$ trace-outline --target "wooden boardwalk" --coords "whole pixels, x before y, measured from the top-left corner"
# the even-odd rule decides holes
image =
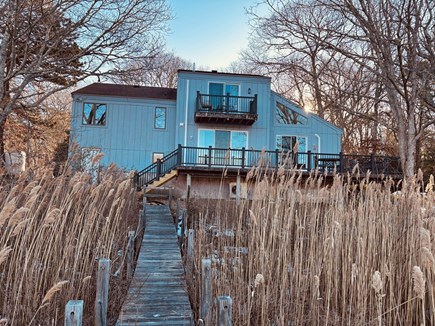
[[[145,207],[146,213],[146,227],[134,276],[120,314],[117,325],[175,325],[190,325],[192,312],[187,292],[183,269],[176,231],[168,206],[164,205],[158,206],[148,205]]]

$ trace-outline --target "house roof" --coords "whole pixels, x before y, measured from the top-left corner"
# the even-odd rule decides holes
[[[173,88],[151,87],[145,86],[123,85],[104,83],[94,83],[84,87],[72,92],[72,94],[99,95],[124,97],[145,98],[168,100],[176,100],[177,89]]]
[[[269,79],[270,81],[271,77],[266,76],[253,74],[233,73],[221,72],[216,71],[218,70],[206,71],[202,71],[198,70],[192,71],[194,70],[187,70],[181,69],[177,71],[180,73],[185,73],[204,74],[212,74],[219,75],[236,76],[251,77]]]

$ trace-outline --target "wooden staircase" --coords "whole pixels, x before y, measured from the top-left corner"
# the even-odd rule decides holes
[[[146,188],[145,189],[145,193],[149,193],[153,191],[155,189],[160,187],[177,176],[178,174],[178,170],[174,169],[169,172],[148,184]]]

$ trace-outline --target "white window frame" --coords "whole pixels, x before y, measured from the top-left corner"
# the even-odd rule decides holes
[[[156,106],[155,108],[154,106],[154,115],[153,124],[154,130],[158,130],[163,131],[167,129],[167,123],[168,111],[167,107],[160,106]],[[164,123],[165,123],[164,128],[160,128],[156,127],[157,117],[157,109],[164,109],[165,114],[164,115],[165,120]]]
[[[239,132],[245,132],[247,136],[246,139],[246,144],[245,148],[248,148],[249,140],[249,131],[247,130],[242,130],[224,129],[204,128],[200,128],[198,129],[197,142],[197,146],[200,147],[199,145],[200,139],[200,131],[205,130],[220,131]],[[230,143],[231,141],[230,148],[231,148],[232,143],[232,139],[230,135]]]
[[[298,150],[298,152],[292,154],[303,153],[307,153],[308,151],[309,146],[308,145],[308,141],[309,137],[305,135],[296,135],[280,134],[276,134],[275,141],[275,148],[278,149],[277,145],[277,141],[278,137],[286,137],[295,137],[297,141],[298,138],[305,138],[305,147],[306,145],[305,151],[301,152],[303,151]],[[280,161],[282,162],[282,157],[280,157]],[[282,144],[281,142],[281,146],[282,148]],[[305,164],[304,162],[301,163]],[[305,169],[302,170],[306,170],[306,167]],[[291,152],[293,150],[292,148]],[[298,163],[300,162],[299,160]],[[280,162],[279,164],[281,164]],[[294,148],[294,145],[293,146]]]
[[[230,132],[230,149],[236,149],[231,147],[232,145],[232,133],[235,132],[242,132],[246,133],[246,142],[245,149],[248,148],[249,140],[249,131],[247,130],[242,130],[224,129],[204,128],[200,128],[198,129],[197,140],[197,146],[200,147],[199,145],[200,141],[200,135],[201,131],[206,130],[211,130],[215,132],[218,131],[226,131]],[[205,154],[206,153],[202,153],[203,154],[202,156],[200,152],[198,158],[198,163],[201,164],[206,164],[204,156]],[[232,160],[237,159],[237,157],[233,157]],[[211,147],[216,149],[215,145]]]
[[[210,84],[213,83],[218,84],[222,84],[224,85],[223,90],[224,93],[220,95],[226,95],[225,91],[226,85],[237,85],[238,87],[238,95],[236,96],[241,96],[241,83],[231,83],[219,81],[215,81],[211,80],[209,82],[208,80],[207,90],[207,94],[211,93],[210,92]]]
[[[152,155],[152,163],[158,162],[157,161],[157,159],[161,159],[162,160],[164,156],[164,153],[162,152],[153,152]],[[156,157],[157,156],[159,157]]]

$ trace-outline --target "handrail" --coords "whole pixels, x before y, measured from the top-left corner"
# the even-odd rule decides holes
[[[245,113],[252,114],[257,114],[257,93],[253,96],[234,96],[229,94],[223,95],[203,94],[197,91],[196,105],[195,110],[197,112],[211,112],[231,114]]]
[[[147,185],[158,179],[175,168],[183,166],[207,168],[219,168],[226,167],[246,169],[259,165],[277,170],[280,167],[305,171],[316,169],[322,172],[324,171],[344,173],[352,172],[357,164],[361,173],[365,173],[370,170],[373,174],[396,175],[402,175],[401,169],[400,158],[386,156],[334,153],[314,153],[310,151],[304,152],[298,152],[274,150],[237,149],[225,148],[203,147],[192,147],[179,145],[178,148],[166,155],[161,159],[142,170],[137,173],[136,178],[137,187],[142,187]]]
[[[180,156],[178,155],[180,151],[180,147],[165,156],[161,159],[156,159],[158,160],[137,173],[136,180],[137,186],[141,188],[142,187],[147,185],[158,179],[175,168],[179,164],[179,160]]]

